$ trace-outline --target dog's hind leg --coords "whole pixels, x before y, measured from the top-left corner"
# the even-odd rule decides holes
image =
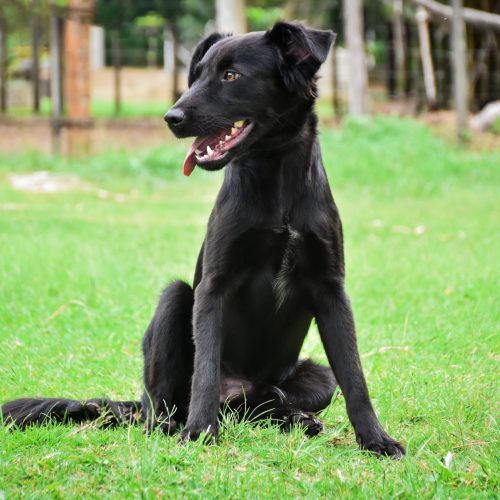
[[[229,408],[236,410],[241,419],[253,420],[270,419],[278,424],[282,430],[287,431],[297,424],[305,428],[305,433],[310,436],[316,435],[323,430],[323,425],[315,414],[326,408],[330,402],[337,384],[330,368],[318,365],[310,360],[305,360],[299,362],[291,375],[278,385],[263,384],[259,386],[254,386],[248,391],[228,400]]]
[[[176,281],[166,288],[162,294],[153,318],[143,338],[144,368],[144,378],[145,390],[142,400],[143,407],[145,411],[146,429],[151,430],[158,427],[168,434],[174,432],[176,428],[176,422],[184,422],[187,416],[187,411],[189,403],[190,383],[193,369],[194,347],[192,339],[192,312],[194,297],[192,287],[181,281]]]

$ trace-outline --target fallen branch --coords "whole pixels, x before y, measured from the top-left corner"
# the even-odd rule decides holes
[[[79,300],[73,299],[72,299],[62,305],[55,311],[49,316],[43,320],[43,323],[47,323],[51,321],[59,316],[65,312],[67,308],[71,305],[75,305],[83,308],[88,315],[88,309],[87,305],[83,302]]]
[[[453,450],[457,450],[469,447],[480,446],[489,445],[493,443],[491,441],[487,441],[475,440],[477,441],[472,441],[459,445],[452,447]]]
[[[476,9],[468,8],[464,8],[463,13],[465,22],[477,27],[488,28],[500,31],[500,15]],[[434,0],[412,0],[417,5],[426,8],[432,16],[448,19],[451,19],[453,14],[452,7],[443,4]]]
[[[369,352],[364,354],[363,357],[365,358],[370,357],[377,354],[382,354],[388,351],[390,351],[394,350],[407,352],[410,349],[409,346],[385,346],[378,349]]]
[[[425,8],[419,6],[417,9],[416,16],[418,31],[420,52],[424,77],[424,81],[427,100],[430,108],[435,107],[437,94],[433,63],[428,22],[429,13]]]
[[[481,112],[476,115],[470,119],[470,124],[471,128],[479,131],[483,131],[493,127],[493,126],[497,120],[500,120],[500,101],[496,101],[486,105]]]

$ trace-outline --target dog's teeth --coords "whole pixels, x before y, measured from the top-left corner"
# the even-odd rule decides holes
[[[207,145],[207,150],[208,156],[211,156],[213,154],[213,150],[211,149],[209,145]]]
[[[234,126],[237,128],[239,128],[243,126],[244,122],[244,120],[240,120],[236,122],[235,121]]]
[[[230,135],[226,135],[225,138],[226,142],[227,141],[231,139],[231,136]]]
[[[195,154],[197,155],[201,155],[202,153],[202,151],[198,149],[195,149]]]
[[[237,133],[238,129],[233,127],[231,130],[231,134],[233,135]]]
[[[219,143],[219,145],[223,145],[224,143],[224,141],[220,140]]]

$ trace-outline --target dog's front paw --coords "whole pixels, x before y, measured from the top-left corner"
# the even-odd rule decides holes
[[[373,434],[364,436],[360,434],[357,435],[357,440],[361,449],[369,451],[378,456],[388,456],[395,459],[401,459],[406,453],[406,451],[402,444],[388,436],[384,431]]]
[[[191,441],[196,441],[201,439],[204,444],[209,444],[214,442],[218,434],[218,430],[216,425],[198,426],[194,426],[186,425],[180,435],[180,441],[184,442]]]

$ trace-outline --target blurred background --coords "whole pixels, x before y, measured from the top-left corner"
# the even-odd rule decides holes
[[[122,148],[159,145],[168,138],[160,117],[186,87],[186,75],[191,53],[199,38],[215,30],[237,33],[266,29],[279,19],[302,21],[314,27],[334,30],[338,35],[336,46],[321,71],[319,112],[322,119],[336,123],[347,115],[381,114],[416,115],[464,141],[477,131],[489,131],[489,140],[500,130],[500,0],[308,0],[2,0],[0,8],[0,151],[10,151],[25,147],[66,154],[84,154],[101,151],[109,147]]]

